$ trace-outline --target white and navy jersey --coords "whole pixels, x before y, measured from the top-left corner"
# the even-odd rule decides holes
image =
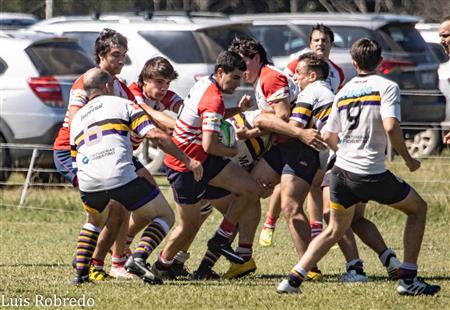
[[[309,84],[299,95],[297,99],[296,104],[292,111],[290,119],[302,124],[306,128],[316,128],[320,132],[328,119],[334,99],[334,95],[330,88],[329,84],[326,81],[318,80]]]
[[[298,86],[296,84],[292,79],[276,68],[270,65],[265,65],[261,68],[259,76],[255,84],[255,95],[258,108],[264,111],[273,111],[272,105],[276,102],[284,99],[288,99],[289,103],[294,104],[299,92]]]
[[[270,146],[271,134],[266,134],[259,137],[242,140],[237,141],[238,154],[230,159],[245,169],[250,168],[257,160],[261,158],[265,151],[267,151]],[[232,124],[236,129],[246,127],[250,129],[254,128],[253,124],[254,120],[262,111],[260,110],[252,110],[237,114],[232,117],[228,118],[226,121]]]
[[[306,128],[314,128],[320,131],[322,131],[327,121],[331,111],[335,95],[330,88],[328,82],[322,80],[318,80],[309,84],[305,89],[301,91],[297,99],[296,104],[292,111],[290,119],[301,124]],[[328,161],[329,154],[329,150],[327,149],[319,152],[319,154],[321,169],[325,169]]]
[[[330,60],[327,60],[328,65],[329,69],[329,73],[326,81],[330,86],[334,94],[335,94],[344,86],[345,82],[345,76],[343,70],[336,64]],[[283,72],[292,78],[295,73],[296,68],[299,61],[297,56],[297,58],[291,61],[286,67]]]
[[[99,96],[88,102],[74,117],[71,124],[70,136],[71,154],[74,166],[78,168],[77,176],[79,181],[79,190],[87,192],[94,192],[116,188],[126,184],[137,177],[132,160],[132,145],[130,139],[131,132],[142,138],[154,127],[145,113],[138,105],[128,100],[114,96]]]
[[[191,89],[187,97],[184,101],[184,105],[178,116],[172,136],[172,140],[178,148],[179,148],[191,158],[195,159],[203,163],[207,159],[207,154],[203,148],[202,143],[202,132],[211,132],[220,134],[220,126],[224,116],[225,108],[220,89],[213,77],[209,76],[198,81]],[[183,162],[167,153],[164,161],[167,167],[177,171],[184,172],[189,171]]]
[[[382,121],[386,118],[392,117],[400,120],[400,92],[397,84],[378,75],[356,76],[336,95],[330,116],[325,128],[329,132],[338,133],[341,139],[337,153],[336,166],[353,173],[365,175],[383,173],[386,169],[384,164],[387,139]]]

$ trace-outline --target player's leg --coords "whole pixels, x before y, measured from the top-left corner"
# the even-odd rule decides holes
[[[207,249],[197,269],[193,274],[193,280],[215,280],[221,277],[212,269],[220,257],[220,254],[209,249]],[[208,186],[206,197],[214,207],[217,210],[223,215],[225,215],[232,201],[236,197],[233,195],[228,195],[220,198],[216,195],[212,195],[214,199],[212,199],[210,192],[212,191],[217,192],[218,188]]]
[[[281,212],[281,205],[280,186],[276,185],[271,196],[269,201],[269,205],[264,224],[260,234],[259,243],[262,246],[271,246],[273,243],[273,235],[275,230],[276,224]]]
[[[297,293],[301,284],[305,279],[309,270],[315,266],[318,262],[329,250],[344,234],[350,226],[354,211],[354,207],[344,208],[340,205],[336,205],[336,209],[332,207],[330,214],[330,222],[326,229],[309,244],[308,248],[297,264],[293,268],[286,279],[285,279],[277,286],[277,292],[282,293]]]
[[[103,191],[98,193],[81,193],[83,202],[83,206],[86,211],[87,216],[87,220],[80,232],[78,237],[75,260],[76,272],[75,278],[73,280],[73,284],[81,284],[89,281],[90,276],[89,276],[92,257],[95,249],[97,245],[97,241],[101,230],[107,221],[109,214],[108,202],[110,198]]]
[[[363,267],[363,263],[360,258],[354,234],[351,228],[345,232],[342,238],[338,241],[338,245],[345,258],[346,262],[345,266],[346,272],[338,279],[342,282],[364,282],[368,281],[368,277],[365,274]],[[328,181],[329,174],[327,174],[324,179],[322,184],[323,198],[323,206],[324,218],[327,224],[329,223],[330,207],[330,203],[329,180]]]
[[[250,174],[233,162],[229,162],[209,183],[210,185],[223,188],[235,194],[235,198],[228,209],[220,226],[213,238],[208,241],[208,248],[212,251],[225,256],[226,258],[235,263],[244,263],[244,260],[231,249],[229,242],[241,215],[247,210],[254,210],[255,214],[254,217],[257,217],[260,211],[259,198],[265,195],[263,187],[255,181]],[[257,228],[256,227],[249,227],[249,234],[255,234]]]
[[[417,263],[425,228],[427,208],[427,204],[413,188],[410,188],[408,195],[399,202],[391,203],[390,206],[403,212],[407,215],[407,219],[404,232],[404,260],[400,268],[399,279],[400,277],[399,284],[397,288],[397,293],[404,295],[434,295],[440,290],[440,286],[436,285],[431,285],[427,283],[422,279],[417,277]]]
[[[139,177],[125,185],[111,191],[111,195],[117,200],[121,201],[132,213],[133,222],[136,226],[131,229],[141,228],[145,227],[136,249],[131,257],[130,256],[125,265],[128,272],[135,274],[141,277],[144,281],[152,283],[158,283],[161,281],[149,270],[149,266],[146,263],[147,258],[161,242],[167,234],[174,222],[174,215],[169,205],[156,186],[152,184],[145,178]]]
[[[352,224],[352,229],[364,243],[377,253],[381,262],[386,268],[390,279],[396,280],[399,276],[399,269],[401,264],[392,248],[388,248],[381,234],[375,224],[369,220],[364,216],[365,208],[365,204],[358,204],[355,210],[354,218]]]
[[[321,185],[324,177],[325,171],[319,168],[316,173],[312,182],[307,198],[307,208],[311,230],[311,239],[312,239],[322,232],[323,226],[323,203],[322,190]]]
[[[107,278],[108,276],[104,269],[104,261],[106,257],[117,237],[121,227],[126,224],[126,221],[128,217],[128,211],[118,201],[110,200],[108,204],[109,214],[108,220],[106,223],[99,236],[96,249],[95,249],[90,270],[90,281],[101,281]]]

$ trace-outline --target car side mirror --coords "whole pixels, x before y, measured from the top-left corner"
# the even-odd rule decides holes
[[[449,57],[445,51],[445,50],[441,44],[437,43],[428,43],[429,46],[432,51],[440,63],[444,63],[448,61],[449,61]]]

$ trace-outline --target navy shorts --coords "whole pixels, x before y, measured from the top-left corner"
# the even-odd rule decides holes
[[[270,150],[263,155],[264,159],[274,171],[280,175],[284,174],[288,174],[296,176],[304,180],[310,185],[316,173],[320,166],[319,156],[317,151],[301,142],[302,141],[293,141],[286,143],[282,143],[272,146]]]
[[[167,175],[173,191],[175,201],[180,204],[194,204],[205,198],[206,191],[209,181],[219,174],[222,170],[230,161],[229,159],[225,159],[221,157],[210,155],[209,154],[203,165],[203,177],[199,182],[195,181],[192,171],[184,172],[180,172],[170,168],[167,169]]]
[[[75,187],[78,187],[77,168],[74,168],[72,162],[71,154],[70,150],[53,150],[53,157],[55,166],[57,171],[67,180]],[[145,167],[143,165],[134,155],[132,158],[133,164],[135,167],[135,172]]]
[[[401,201],[406,198],[410,191],[411,187],[404,181],[393,174],[388,170],[380,174],[364,175],[355,174],[334,166],[330,175],[330,193],[331,207],[338,208],[342,207],[347,208],[357,203],[362,202],[366,203],[370,200],[383,204],[390,205]]]
[[[80,195],[83,203],[83,207],[88,211],[96,210],[101,214],[111,199],[115,200],[122,204],[127,210],[132,211],[140,208],[158,196],[160,192],[158,188],[142,177],[137,177],[136,179],[124,185],[114,189],[95,192],[86,192],[80,191]]]

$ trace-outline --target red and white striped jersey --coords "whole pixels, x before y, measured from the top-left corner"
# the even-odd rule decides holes
[[[184,102],[184,105],[178,116],[172,138],[173,142],[190,157],[203,163],[206,159],[208,155],[202,147],[202,132],[209,132],[220,133],[220,126],[224,116],[225,108],[221,92],[219,87],[211,75],[200,80],[193,86]],[[177,171],[184,172],[189,171],[181,161],[170,155],[166,155],[164,162],[168,167]]]
[[[330,60],[328,60],[329,70],[329,74],[326,80],[329,84],[334,94],[335,94],[344,86],[345,82],[345,76],[343,71],[340,67]],[[290,62],[289,63],[286,67],[283,72],[291,77],[292,77],[295,73],[296,68],[299,61],[298,57]]]
[[[68,108],[64,120],[63,124],[59,131],[54,143],[54,150],[70,150],[70,137],[69,122],[69,107],[76,106],[82,108],[88,101],[88,97],[83,85],[84,73],[76,80],[72,86],[70,93]],[[122,98],[130,100],[135,102],[136,101],[134,96],[128,88],[125,83],[121,82],[119,79],[115,78],[114,81],[114,95]],[[141,140],[137,141],[133,141],[132,137],[133,146],[135,144],[139,145]]]
[[[132,82],[128,87],[135,97],[138,104],[146,104],[155,110],[159,111],[168,110],[175,112],[178,112],[174,110],[180,103],[183,104],[183,99],[173,91],[168,90],[166,94],[160,102],[151,99],[145,96],[143,92],[141,87],[136,82]]]
[[[298,87],[292,79],[276,68],[270,65],[264,65],[261,69],[258,79],[255,84],[255,95],[257,103],[259,109],[266,111],[273,111],[272,104],[275,102],[288,98],[290,103],[294,105],[298,94]]]

